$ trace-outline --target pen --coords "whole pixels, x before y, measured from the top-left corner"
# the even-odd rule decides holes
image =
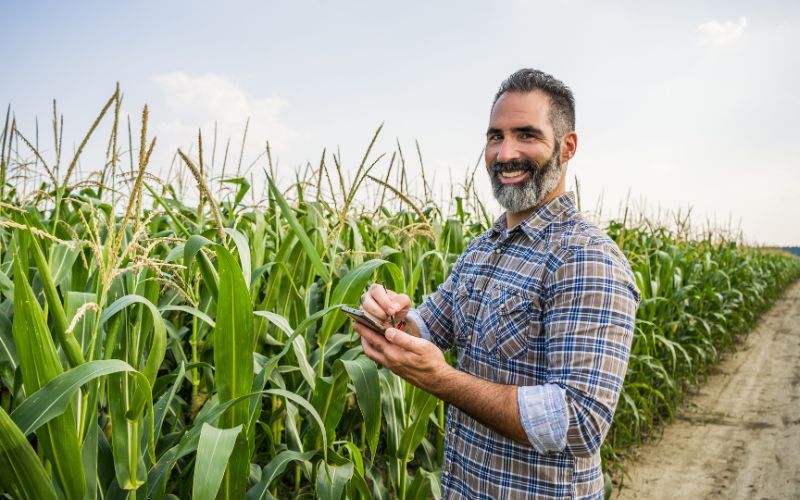
[[[393,328],[396,327],[395,321],[393,315],[389,315],[389,317],[390,323]],[[381,284],[384,290],[388,297],[388,291],[385,286],[385,284]]]

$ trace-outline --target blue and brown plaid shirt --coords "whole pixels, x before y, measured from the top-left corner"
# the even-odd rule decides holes
[[[442,469],[442,493],[445,498],[489,499],[512,498],[603,498],[603,482],[599,449],[612,421],[625,374],[640,295],[627,260],[614,242],[600,229],[585,219],[575,206],[572,193],[567,192],[548,202],[515,228],[508,231],[504,214],[488,232],[474,239],[455,264],[450,277],[409,317],[425,321],[420,330],[444,351],[456,347],[458,369],[488,381],[519,386],[518,399],[521,421],[531,444],[526,447],[485,426],[452,405],[448,409],[445,453]]]

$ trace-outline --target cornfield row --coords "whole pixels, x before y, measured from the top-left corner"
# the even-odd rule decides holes
[[[201,143],[196,156],[179,155],[198,183],[199,202],[190,206],[171,184],[149,175],[146,170],[154,142],[147,137],[145,111],[138,148],[119,139],[119,90],[111,98],[62,176],[60,168],[60,135],[55,125],[55,158],[49,162],[7,119],[2,138],[0,228],[0,491],[13,498],[343,498],[438,498],[445,404],[367,360],[339,305],[353,305],[369,282],[382,282],[419,303],[443,281],[467,242],[491,222],[473,192],[459,198],[452,216],[431,202],[417,203],[403,195],[404,166],[398,161],[399,185],[372,176],[368,150],[351,183],[345,183],[340,166],[329,168],[325,161],[282,191],[269,175],[264,203],[245,204],[254,187],[244,175],[214,180],[230,189],[211,191]],[[627,379],[603,456],[608,471],[618,466],[626,451],[671,414],[688,386],[697,382],[800,271],[800,260],[785,254],[740,248],[730,241],[684,240],[665,228],[611,223],[607,230],[628,255],[643,295]],[[106,164],[84,180],[73,180],[77,158],[102,118],[112,114]],[[18,188],[30,167],[29,158],[48,175],[31,193]],[[372,209],[357,205],[358,193],[368,184],[379,189]],[[126,154],[132,163],[124,173],[119,164]]]

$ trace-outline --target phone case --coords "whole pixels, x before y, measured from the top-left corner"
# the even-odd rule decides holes
[[[383,334],[388,327],[389,326],[384,326],[379,323],[362,310],[353,308],[344,305],[341,310],[354,320],[370,328],[378,333]]]

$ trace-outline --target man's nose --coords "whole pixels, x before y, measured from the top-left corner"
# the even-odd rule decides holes
[[[501,143],[497,154],[496,161],[503,163],[505,163],[519,159],[521,155],[520,154],[516,146],[515,141],[511,138],[506,138]]]

